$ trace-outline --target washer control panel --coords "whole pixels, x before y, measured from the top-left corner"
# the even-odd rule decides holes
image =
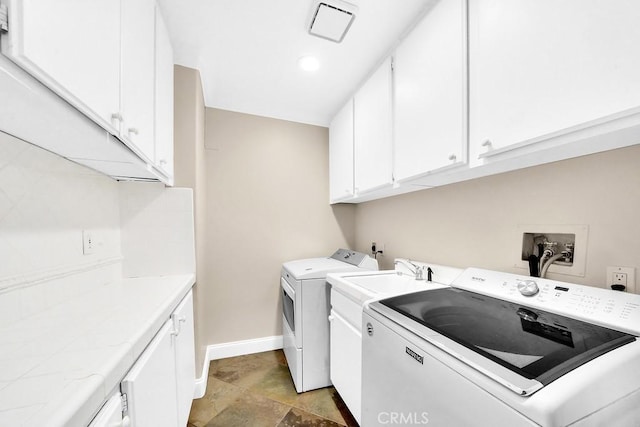
[[[451,285],[466,290],[552,312],[640,336],[640,295],[575,284],[560,282],[544,279],[474,268],[467,268]]]

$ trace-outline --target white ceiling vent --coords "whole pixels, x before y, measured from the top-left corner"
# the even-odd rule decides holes
[[[319,1],[314,4],[313,14],[309,28],[309,34],[339,43],[342,41],[353,22],[355,18],[355,13],[358,7],[349,3],[337,0],[330,1]]]

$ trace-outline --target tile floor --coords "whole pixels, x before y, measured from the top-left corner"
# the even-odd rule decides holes
[[[263,427],[288,427],[299,426],[318,427],[359,426],[333,387],[315,390],[300,394],[296,393],[283,352],[279,350],[211,361],[206,394],[202,399],[193,400],[188,427],[211,427],[216,426],[233,427],[238,426]]]

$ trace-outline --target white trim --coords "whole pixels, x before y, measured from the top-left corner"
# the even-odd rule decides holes
[[[239,341],[217,344],[207,346],[205,359],[204,360],[201,377],[195,379],[194,399],[198,399],[203,397],[206,391],[207,380],[210,362],[213,360],[268,351],[275,350],[283,348],[283,335]]]

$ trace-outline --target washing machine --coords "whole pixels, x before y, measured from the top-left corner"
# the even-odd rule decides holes
[[[448,287],[398,296],[367,304],[363,316],[363,374],[362,425],[366,427],[385,424],[454,426],[635,427],[640,425],[640,306],[640,295],[474,268],[468,268]]]
[[[283,264],[281,274],[281,284],[283,315],[283,348],[297,393],[330,386],[329,343],[330,286],[325,282],[328,273],[370,270],[378,270],[377,260],[366,254],[346,249],[339,249],[330,256],[289,261]]]

